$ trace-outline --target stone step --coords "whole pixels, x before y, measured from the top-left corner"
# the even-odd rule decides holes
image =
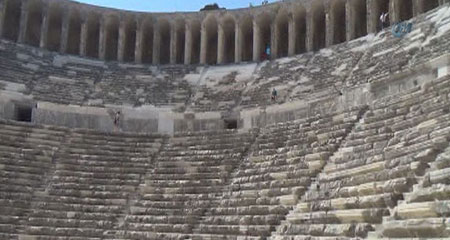
[[[274,227],[267,225],[211,225],[199,224],[196,228],[194,233],[209,234],[221,234],[230,235],[251,236],[268,236],[274,229]]]
[[[325,237],[356,237],[365,238],[368,232],[374,230],[373,225],[365,223],[360,224],[356,223],[350,223],[348,224],[304,224],[300,225],[298,224],[294,224],[284,225],[278,229],[276,234],[287,236],[305,235]]]
[[[320,211],[308,213],[297,213],[287,216],[287,220],[291,223],[296,224],[320,223],[324,224],[341,223],[371,223],[376,224],[382,222],[382,217],[389,215],[389,211],[387,209],[379,208],[373,208],[371,209],[358,209],[342,210]]]
[[[418,238],[416,237],[425,238],[446,238],[450,237],[450,218],[425,218],[423,219],[414,219],[400,220],[390,221],[384,222],[382,232],[383,237],[395,238]]]
[[[404,193],[406,202],[410,203],[430,201],[441,200],[446,200],[450,199],[450,186],[443,184],[435,184],[431,186],[423,188],[418,188],[414,189],[414,191],[408,193]]]
[[[395,210],[396,217],[400,219],[405,219],[428,218],[433,218],[442,217],[450,215],[450,200],[444,201],[436,201],[431,202],[406,203],[402,203],[397,206]]]
[[[266,215],[217,215],[211,216],[205,215],[207,216],[202,217],[202,221],[211,225],[268,225],[277,225],[280,221],[284,219],[284,215],[268,214]]]

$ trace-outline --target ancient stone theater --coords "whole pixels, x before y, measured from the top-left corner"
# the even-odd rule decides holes
[[[208,8],[194,12],[158,13],[136,12],[93,6],[67,0],[0,0],[0,240],[341,240],[360,239],[450,239],[450,0],[286,0],[240,9]]]

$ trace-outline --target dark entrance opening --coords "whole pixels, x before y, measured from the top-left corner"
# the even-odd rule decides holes
[[[228,120],[224,120],[224,123],[225,129],[236,129],[238,128],[238,124],[236,119],[226,119]]]
[[[31,122],[32,120],[32,108],[31,106],[21,105],[16,105],[15,114],[15,120],[23,122]]]

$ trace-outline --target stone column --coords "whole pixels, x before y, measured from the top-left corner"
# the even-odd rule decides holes
[[[136,34],[135,53],[135,62],[139,64],[142,63],[142,53],[143,37],[144,37],[143,30],[144,32],[143,24],[143,20],[142,18],[138,18],[137,21]]]
[[[206,64],[207,54],[208,42],[206,29],[204,24],[202,24],[201,31],[201,43],[200,60],[200,64]]]
[[[160,28],[159,23],[157,23],[154,28],[154,32],[153,49],[153,64],[160,64],[160,53],[161,39]]]
[[[18,41],[20,43],[25,43],[26,39],[26,34],[28,26],[28,21],[29,13],[28,9],[29,7],[28,0],[22,0],[21,11],[20,25]]]
[[[423,1],[424,0],[412,0],[413,8],[413,15],[414,17],[424,12]],[[425,0],[428,1],[430,0]]]
[[[244,42],[242,29],[239,23],[237,22],[236,21],[235,28],[235,63],[238,63],[242,61],[242,57],[243,43]]]
[[[290,56],[294,56],[296,53],[296,44],[299,32],[297,29],[297,27],[298,27],[294,17],[292,14],[290,14],[288,30],[288,36],[289,40],[288,45],[288,55]]]
[[[107,33],[106,18],[103,16],[101,16],[100,21],[100,25],[99,44],[99,59],[104,60],[105,60],[106,56],[106,47]]]
[[[376,7],[376,0],[367,0],[366,4],[367,12],[367,32],[370,33],[376,33],[377,31],[378,18],[379,18],[378,14],[378,10]]]
[[[5,20],[6,4],[6,0],[4,0],[0,2],[0,37],[3,37],[3,27]]]
[[[261,57],[261,41],[260,28],[254,19],[253,24],[253,61],[257,62],[260,61]]]
[[[306,15],[306,47],[307,51],[314,51],[314,29],[315,25],[312,12],[310,11],[308,11]]]
[[[330,5],[328,1],[325,5],[324,12],[325,10],[326,24],[326,47],[333,45],[334,41],[335,30],[334,13],[336,13],[332,10]]]
[[[355,38],[356,34],[355,28],[356,24],[355,9],[355,0],[347,0],[345,7],[346,15],[346,40],[349,41],[350,41]]]
[[[69,33],[70,21],[71,13],[70,9],[66,7],[66,8],[63,9],[62,22],[61,39],[60,48],[60,52],[62,53],[66,53],[67,49]]]
[[[170,36],[170,63],[172,64],[176,64],[178,49],[177,50],[178,42],[178,32],[176,28],[176,23],[172,23],[171,25]]]
[[[280,33],[279,32],[279,27],[275,20],[274,22],[272,22],[270,27],[271,29],[271,39],[270,43],[271,47],[271,56],[270,54],[271,59],[275,59],[279,57],[279,47],[278,45]]]
[[[125,49],[127,36],[126,35],[126,22],[124,17],[120,17],[118,42],[118,60],[119,62],[123,62],[124,61]]]
[[[390,0],[389,5],[389,12],[390,22],[392,25],[400,21],[400,12],[401,6],[398,0]]]
[[[225,50],[226,52],[225,45],[225,33],[224,28],[222,23],[219,23],[218,26],[218,43],[217,62],[218,64],[222,64],[225,63]]]
[[[185,47],[184,62],[186,65],[191,64],[192,60],[192,50],[193,44],[192,40],[193,36],[192,35],[192,31],[191,24],[187,23],[186,22],[185,29]]]
[[[86,56],[87,48],[88,29],[88,26],[87,15],[83,13],[85,11],[82,11],[81,16],[81,25],[80,44],[80,48],[79,46],[81,56]]]
[[[44,3],[43,6],[42,17],[42,21],[40,37],[40,48],[45,48],[47,47],[48,39],[48,32],[50,16],[50,8],[48,4]]]

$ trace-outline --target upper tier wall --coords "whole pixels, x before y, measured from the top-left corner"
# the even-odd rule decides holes
[[[208,11],[188,13],[148,13],[134,12],[104,8],[63,0],[0,0],[0,36],[7,39],[65,53],[97,58],[101,60],[155,64],[221,64],[248,61],[260,61],[267,58],[266,49],[270,48],[270,58],[274,59],[316,50],[366,35],[380,30],[381,26],[379,19],[380,14],[389,11],[390,23],[402,21],[434,8],[449,0],[321,0],[317,1],[295,0],[246,9]]]

